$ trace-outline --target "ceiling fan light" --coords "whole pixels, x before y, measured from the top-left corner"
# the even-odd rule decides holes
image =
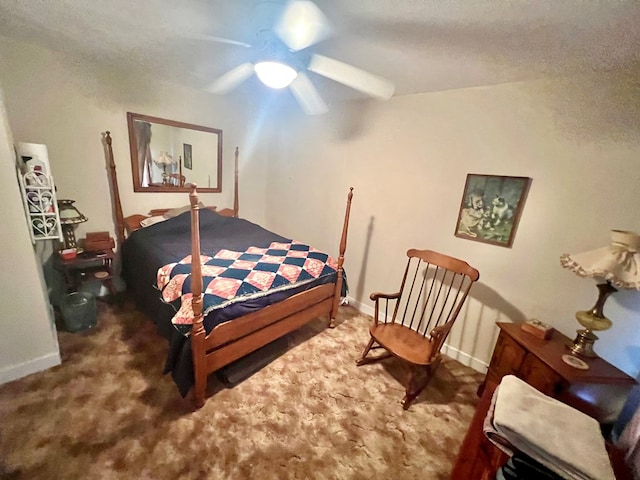
[[[289,86],[297,76],[297,71],[289,65],[280,62],[270,61],[264,61],[255,64],[254,69],[259,79],[267,86],[274,89],[281,89]]]
[[[298,0],[289,2],[283,14],[275,28],[275,32],[284,42],[288,47],[294,51],[301,50],[321,41],[328,37],[331,31],[328,21],[320,9],[311,0]]]

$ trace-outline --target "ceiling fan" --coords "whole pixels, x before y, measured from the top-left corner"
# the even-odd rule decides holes
[[[255,73],[264,84],[275,89],[289,88],[301,107],[307,114],[314,115],[325,113],[328,107],[305,72],[309,71],[350,87],[372,97],[386,100],[393,95],[394,85],[387,80],[346,63],[312,52],[309,47],[327,38],[331,33],[330,24],[322,12],[311,0],[292,0],[287,2],[272,0],[261,0],[256,5],[255,15],[256,21],[256,40],[254,44],[213,36],[200,36],[206,40],[233,45],[250,49],[252,53],[251,60],[240,64],[217,78],[205,90],[219,94],[223,94],[234,89]]]

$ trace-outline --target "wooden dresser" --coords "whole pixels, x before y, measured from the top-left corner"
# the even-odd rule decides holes
[[[612,401],[611,396],[636,384],[634,379],[601,358],[584,359],[589,366],[589,370],[580,370],[563,363],[562,355],[569,353],[570,339],[557,331],[547,340],[540,339],[522,330],[519,324],[499,323],[500,332],[485,380],[478,390],[478,394],[481,398],[460,450],[458,458],[451,476],[452,480],[466,479],[493,480],[497,469],[509,458],[485,438],[482,427],[494,391],[503,376],[510,374],[517,376],[547,395],[562,401],[602,422],[608,420]]]

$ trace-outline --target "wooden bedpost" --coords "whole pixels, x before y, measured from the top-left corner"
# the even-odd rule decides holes
[[[124,218],[119,193],[116,170],[112,146],[112,139],[110,135],[110,131],[105,131],[105,140],[107,147],[108,163],[108,167],[110,171],[110,175],[109,176],[113,198],[113,204],[116,223],[116,234],[118,242],[118,248],[120,248],[124,240]]]
[[[194,402],[197,408],[201,408],[204,404],[207,375],[205,361],[205,339],[206,333],[203,326],[203,312],[202,286],[203,284],[200,257],[199,211],[197,188],[197,184],[191,184],[191,191],[189,196],[191,208],[191,243],[192,247],[191,254],[191,271],[192,308],[194,317],[191,332],[192,355],[194,367]]]
[[[217,211],[220,215],[238,218],[239,214],[239,179],[238,165],[239,149],[237,146],[235,150],[234,171],[234,198],[233,209],[229,208],[225,208]]]
[[[237,218],[239,214],[239,201],[238,188],[239,190],[238,182],[238,165],[239,149],[237,146],[235,150],[234,171],[234,214],[233,216]]]
[[[343,271],[344,255],[346,250],[348,230],[350,211],[353,194],[353,188],[351,186],[348,194],[343,227],[339,250],[337,277],[333,300],[333,305],[331,311],[329,328],[335,328],[335,319],[337,315],[339,306],[343,282]]]

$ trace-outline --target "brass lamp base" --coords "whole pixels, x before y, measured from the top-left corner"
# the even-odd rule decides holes
[[[594,358],[598,356],[593,349],[594,343],[598,338],[592,331],[585,329],[583,330],[577,330],[577,334],[572,345],[571,345],[570,349],[573,353],[581,355],[585,357]]]
[[[611,285],[610,280],[605,283],[601,283],[597,285],[599,292],[598,298],[593,308],[588,311],[580,311],[576,312],[576,318],[578,322],[585,329],[577,331],[577,335],[570,349],[574,353],[587,357],[593,358],[598,356],[593,349],[593,344],[598,338],[592,331],[603,331],[609,329],[612,324],[611,320],[605,317],[603,311],[604,304],[609,295],[617,291],[617,289]]]
[[[76,239],[74,230],[75,224],[62,224],[62,228],[64,241],[64,249],[70,249],[75,248],[77,254],[84,252],[83,248],[78,245]]]

